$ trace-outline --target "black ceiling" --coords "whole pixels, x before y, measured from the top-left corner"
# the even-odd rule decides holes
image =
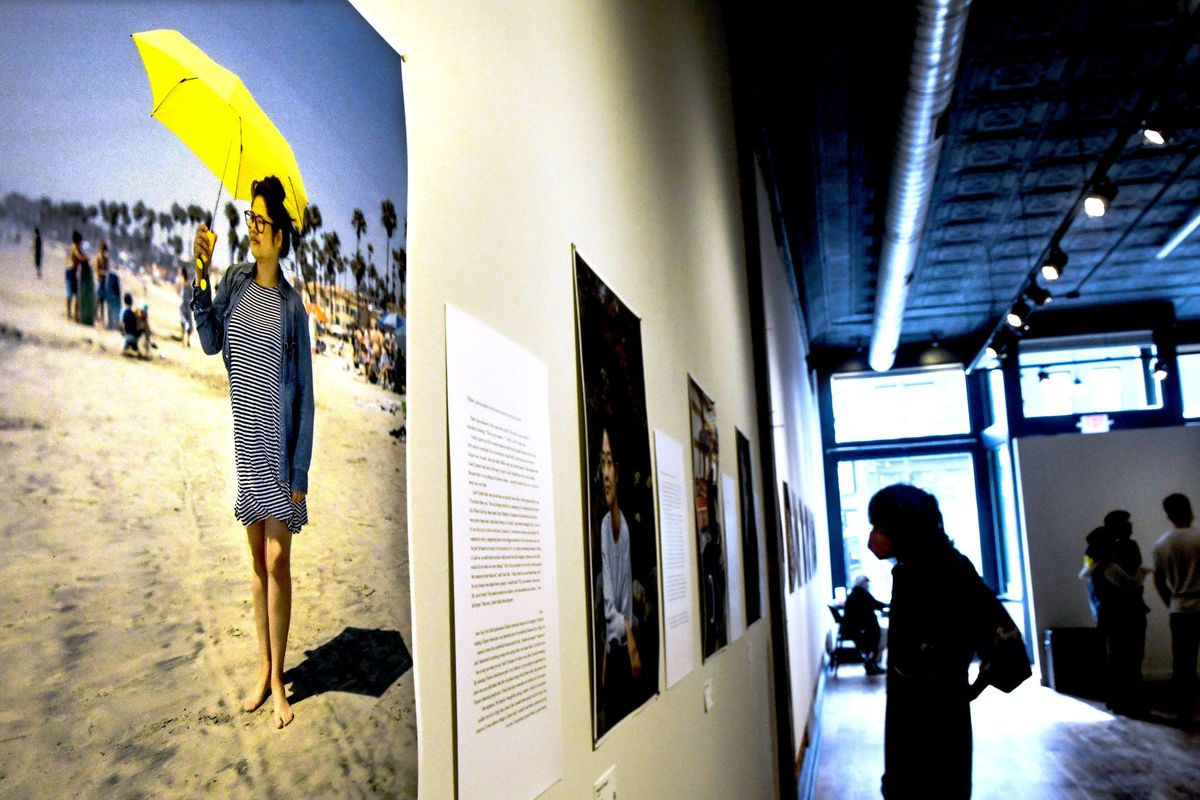
[[[1200,230],[1163,261],[1154,256],[1161,245],[1200,209],[1200,55],[1187,3],[1174,0],[1085,1],[978,0],[972,5],[931,206],[905,311],[901,342],[957,341],[964,351],[981,346],[1010,305],[1064,220],[1072,219],[1060,241],[1070,260],[1063,279],[1052,285],[1056,309],[1095,309],[1131,301],[1170,300],[1180,320],[1200,319]],[[734,56],[752,86],[756,133],[769,157],[767,170],[778,200],[814,349],[853,348],[870,343],[887,190],[916,22],[910,2],[778,10],[771,4],[734,15]],[[1107,172],[1120,190],[1108,214],[1097,220],[1069,213],[1108,150],[1115,160]],[[1139,107],[1173,109],[1178,131],[1164,147],[1141,144]]]

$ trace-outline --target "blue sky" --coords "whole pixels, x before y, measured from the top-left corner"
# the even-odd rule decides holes
[[[376,263],[382,264],[386,236],[379,220],[381,200],[394,202],[400,220],[391,247],[404,244],[407,184],[405,129],[400,58],[346,0],[260,0],[185,2],[161,0],[50,0],[46,2],[0,1],[0,196],[15,190],[27,196],[95,203],[105,199],[134,203],[140,199],[158,211],[168,210],[172,202],[195,203],[211,212],[217,197],[218,181],[168,129],[150,117],[150,92],[143,65],[129,34],[159,28],[176,28],[219,63],[237,74],[293,147],[311,202],[321,209],[325,230],[337,230],[345,253],[354,250],[354,235],[350,220],[354,207],[363,210],[368,226],[362,245],[375,244]],[[225,237],[224,214],[218,209],[217,232]],[[221,208],[230,197],[222,191]],[[216,252],[228,254],[221,241]]]

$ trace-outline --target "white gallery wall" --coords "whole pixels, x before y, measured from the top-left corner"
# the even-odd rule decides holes
[[[770,381],[771,425],[774,437],[777,498],[782,495],[782,482],[786,481],[791,492],[814,512],[818,553],[818,569],[813,579],[792,592],[788,590],[786,563],[781,565],[786,595],[785,609],[791,709],[797,747],[801,748],[822,664],[821,653],[831,618],[825,607],[832,594],[829,564],[829,543],[819,419],[815,384],[807,367],[808,344],[796,290],[776,246],[766,192],[760,177],[756,175],[756,182]],[[780,530],[784,530],[781,507],[773,511],[779,521]]]
[[[641,318],[649,423],[685,445],[689,440],[687,377],[690,372],[716,403],[722,472],[736,477],[735,427],[751,438],[757,491],[762,493],[744,243],[727,54],[716,4],[688,2],[636,3],[391,2],[358,0],[363,15],[405,56],[404,83],[409,147],[409,513],[421,798],[447,798],[454,792],[449,514],[444,308],[451,302],[529,351],[549,367],[562,678],[564,773],[544,798],[590,798],[595,779],[615,764],[619,798],[757,798],[777,796],[769,631],[766,615],[743,635],[613,729],[594,751],[592,741],[583,496],[571,246]],[[799,598],[797,664],[802,684],[812,684],[820,652],[802,652],[815,637],[809,600]],[[788,466],[823,521],[819,476],[801,458]],[[802,392],[782,414],[794,445],[812,405]],[[802,351],[781,354],[784,374],[802,374]],[[704,683],[712,682],[714,706],[705,713]],[[690,542],[695,535],[690,496],[687,502]],[[700,664],[698,621],[695,658]]]
[[[1171,527],[1162,510],[1161,501],[1168,493],[1184,492],[1200,507],[1200,427],[1163,428],[1024,438],[1017,441],[1016,446],[1038,646],[1043,643],[1046,628],[1095,626],[1088,605],[1086,583],[1078,578],[1088,533],[1102,524],[1105,513],[1121,508],[1131,512],[1135,538],[1148,565],[1152,565],[1152,547],[1160,534]],[[1143,673],[1149,677],[1168,677],[1171,671],[1170,638],[1166,609],[1147,578],[1145,592],[1150,609]]]

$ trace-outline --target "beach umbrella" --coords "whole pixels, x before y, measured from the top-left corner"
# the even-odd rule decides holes
[[[237,75],[218,64],[176,30],[155,30],[131,34],[144,64],[152,93],[152,116],[174,133],[219,178],[217,208],[222,185],[236,199],[250,200],[250,184],[269,175],[276,175],[284,185],[286,196],[285,205],[297,228],[302,228],[307,195],[292,148],[260,107]]]
[[[310,316],[313,316],[316,320],[324,325],[328,323],[328,318],[326,312],[316,303],[311,302],[306,304],[306,309]]]
[[[378,321],[378,325],[383,328],[387,328],[392,329],[398,332],[405,332],[405,319],[394,312],[388,312],[380,317]]]

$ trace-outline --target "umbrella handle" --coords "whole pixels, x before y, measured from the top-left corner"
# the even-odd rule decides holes
[[[208,264],[211,260],[211,255],[215,247],[217,236],[213,231],[203,231],[201,233],[209,243],[209,260],[207,261],[198,255],[195,260],[197,267],[197,282],[202,291],[207,289],[207,282],[206,277]]]

